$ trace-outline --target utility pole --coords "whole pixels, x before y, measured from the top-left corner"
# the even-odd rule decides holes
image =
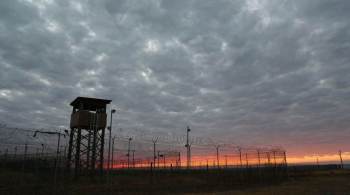
[[[189,169],[191,165],[191,145],[189,143],[189,133],[191,130],[188,126],[187,128],[187,138],[185,147],[187,148],[187,169]]]
[[[341,170],[342,169],[344,168],[343,163],[342,152],[343,151],[339,150],[339,154],[341,166]]]

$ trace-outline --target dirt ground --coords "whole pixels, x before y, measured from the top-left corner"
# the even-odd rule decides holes
[[[309,176],[299,176],[290,178],[288,181],[282,183],[282,184],[266,186],[259,186],[253,187],[246,189],[234,190],[222,192],[204,193],[200,194],[213,194],[224,195],[228,194],[239,195],[350,195],[350,171],[330,171],[326,172],[313,173]]]
[[[307,171],[290,173],[288,179],[281,182],[260,182],[259,184],[249,183],[242,183],[238,185],[230,185],[216,186],[217,180],[223,179],[223,175],[214,174],[208,178],[204,176],[188,175],[170,175],[170,177],[165,177],[153,184],[158,188],[150,189],[145,187],[144,182],[148,183],[147,177],[126,175],[120,174],[110,179],[114,180],[113,185],[107,185],[106,182],[92,182],[87,178],[78,182],[69,183],[71,182],[59,183],[56,190],[53,189],[50,180],[53,178],[45,174],[41,176],[35,175],[28,173],[23,173],[20,171],[0,171],[0,194],[36,194],[69,194],[73,195],[82,194],[157,194],[204,194],[209,195],[213,194],[254,195],[350,195],[350,170],[335,170],[331,171]],[[198,188],[193,189],[194,186],[198,186]],[[126,187],[130,186],[131,182],[133,187]],[[60,181],[64,182],[65,179]]]

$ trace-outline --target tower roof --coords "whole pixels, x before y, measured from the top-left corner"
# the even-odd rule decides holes
[[[107,104],[111,103],[111,100],[101,99],[85,97],[77,97],[75,100],[70,103],[71,106],[79,108],[86,110],[97,110],[95,109],[105,108]]]

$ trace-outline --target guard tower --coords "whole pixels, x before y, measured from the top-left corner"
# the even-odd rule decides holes
[[[106,123],[107,116],[106,111],[106,105],[112,101],[110,100],[101,99],[82,97],[77,97],[70,105],[73,107],[70,124],[70,135],[68,152],[67,161],[67,166],[68,170],[74,168],[74,172],[77,177],[82,170],[94,172],[97,168],[102,171],[103,165],[104,142]]]

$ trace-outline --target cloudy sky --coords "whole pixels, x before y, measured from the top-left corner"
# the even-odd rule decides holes
[[[292,154],[327,153],[335,152],[339,149],[350,151],[350,0],[344,0],[180,0],[56,0],[0,0],[0,122],[16,127],[63,128],[68,126],[71,109],[69,104],[77,95],[111,99],[118,112],[114,122],[118,127],[151,131],[184,133],[187,125],[192,127],[193,135],[231,141],[235,143],[251,145],[282,145]]]

